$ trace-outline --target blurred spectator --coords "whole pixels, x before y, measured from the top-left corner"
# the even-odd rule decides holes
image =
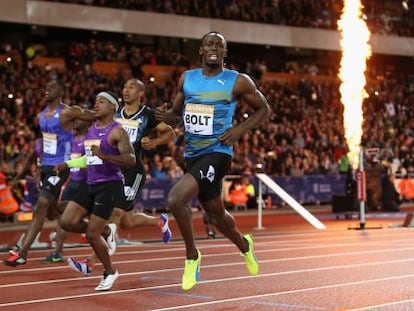
[[[19,208],[19,205],[12,193],[11,186],[7,183],[6,176],[0,172],[0,219],[4,220],[8,220],[10,216],[17,212]]]
[[[414,200],[414,181],[407,175],[405,175],[403,179],[400,181],[399,185],[400,193],[402,197],[402,199],[409,200]]]
[[[195,0],[190,2],[174,1],[117,1],[101,0],[97,1],[91,0],[42,0],[50,1],[83,4],[143,11],[152,11],[169,14],[188,15],[212,18],[284,25],[290,26],[335,29],[343,7],[343,1],[337,0],[277,0],[273,1],[261,0],[213,1]],[[363,0],[363,16],[371,32],[389,35],[414,36],[414,6],[411,0],[400,1],[388,0],[379,1]]]
[[[247,188],[246,184],[243,184],[240,179],[236,179],[231,186],[229,190],[230,194],[230,201],[235,210],[237,210],[240,208],[247,209],[247,202],[249,198],[247,192]]]
[[[248,209],[257,208],[256,193],[254,185],[250,182],[250,180],[249,175],[243,175],[241,181],[242,184],[245,188],[246,193],[248,198],[246,203]]]
[[[151,176],[158,179],[168,179],[168,176],[166,171],[163,165],[163,162],[161,161],[156,161],[153,166],[151,170]]]
[[[257,165],[262,165],[268,175],[336,174],[347,149],[341,115],[343,111],[339,90],[339,82],[333,78],[329,80],[319,79],[320,67],[318,73],[310,78],[301,74],[305,63],[299,63],[292,81],[256,81],[268,99],[272,109],[271,119],[255,131],[243,136],[235,146],[231,173],[240,175],[246,172],[254,172]],[[102,41],[92,39],[66,43],[66,54],[70,62],[66,70],[62,71],[29,65],[11,66],[0,65],[0,170],[10,178],[14,177],[30,147],[30,142],[40,135],[36,117],[43,105],[43,96],[40,86],[51,76],[58,76],[67,82],[69,91],[64,99],[67,104],[92,105],[94,96],[98,91],[109,88],[120,94],[123,79],[118,76],[105,75],[93,71],[91,65],[94,60],[127,61],[133,71],[141,72],[141,66],[148,63],[161,64],[188,63],[179,51],[143,46],[110,40]],[[364,103],[363,147],[379,147],[379,164],[391,165],[393,173],[414,175],[414,75],[403,68],[382,68],[377,66],[369,66],[367,91],[369,96]],[[174,174],[167,173],[176,165],[172,159],[179,165],[183,163],[183,141],[182,128],[177,127],[175,140],[165,148],[143,154],[149,170],[154,153],[158,155],[160,162],[164,161],[161,177],[181,174],[178,168]],[[145,95],[149,106],[154,107],[163,102],[171,102],[176,93],[177,75],[173,75],[164,85],[154,82],[149,84]],[[269,63],[256,55],[252,57],[241,53],[243,61],[251,64],[250,70],[258,70],[258,75],[268,70]],[[293,13],[303,4],[299,2],[279,1],[280,6],[291,6],[279,10],[279,19],[287,22],[282,17],[286,14],[297,20]],[[0,46],[2,50],[24,55],[24,45],[3,42]],[[250,112],[241,101],[236,110],[235,119],[241,123]],[[248,14],[242,2],[235,1],[235,11],[242,15]],[[198,2],[180,6],[178,11],[186,9],[192,11]],[[156,5],[142,5],[148,9],[156,9]],[[320,5],[313,1],[309,6]],[[231,66],[239,67],[242,65],[235,63]],[[48,47],[45,52],[52,53]],[[171,2],[173,8],[177,2]],[[58,57],[59,51],[53,51]],[[227,7],[223,2],[220,6]],[[171,157],[169,162],[165,157]]]
[[[172,158],[171,157],[169,167],[167,171],[168,175],[171,179],[177,179],[181,178],[184,174],[184,173],[183,169],[179,166],[178,165],[176,160]]]
[[[382,210],[386,211],[397,212],[400,210],[399,205],[400,207],[401,199],[400,195],[397,191],[394,184],[395,177],[393,174],[389,174],[384,177],[382,185]]]

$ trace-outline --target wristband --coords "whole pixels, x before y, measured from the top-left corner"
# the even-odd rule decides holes
[[[85,168],[87,167],[86,162],[86,157],[84,154],[84,156],[72,159],[69,160],[65,162],[67,164],[68,168]]]

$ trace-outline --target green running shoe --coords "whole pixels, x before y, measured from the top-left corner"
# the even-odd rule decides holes
[[[200,271],[201,257],[201,253],[197,248],[198,258],[194,260],[185,259],[185,263],[184,272],[182,278],[182,289],[185,290],[189,290],[194,287],[199,280],[200,278]]]
[[[249,245],[249,249],[246,253],[241,253],[241,256],[245,258],[244,259],[246,266],[248,270],[251,275],[257,275],[259,270],[259,267],[257,259],[254,253],[254,245],[253,238],[251,234],[247,234],[243,236],[247,241]]]
[[[59,254],[55,252],[52,252],[50,255],[43,259],[41,261],[45,263],[59,263],[63,262],[63,257]]]

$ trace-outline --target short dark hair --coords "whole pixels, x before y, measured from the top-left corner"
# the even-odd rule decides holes
[[[145,85],[140,79],[136,78],[131,78],[130,81],[132,81],[140,88],[142,92],[145,92]]]
[[[63,93],[67,92],[66,91],[66,86],[65,82],[61,79],[55,79],[55,80],[62,89]]]
[[[205,39],[207,39],[205,38],[211,35],[218,35],[224,38],[225,42],[227,42],[226,37],[225,39],[224,35],[217,31],[211,31],[203,35],[202,39],[201,40],[201,44],[203,44]]]

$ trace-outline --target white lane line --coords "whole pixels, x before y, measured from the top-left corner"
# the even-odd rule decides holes
[[[255,241],[255,245],[261,245],[272,244],[270,245],[287,244],[313,242],[317,239],[319,243],[331,241],[337,241],[342,244],[344,240],[355,240],[355,235],[351,235],[343,237],[334,236],[335,232],[323,232],[318,231],[314,232],[295,233],[293,234],[287,233],[280,234],[258,235],[254,236]],[[143,252],[148,253],[160,253],[174,251],[174,250],[181,251],[184,249],[184,245],[181,240],[169,243],[169,247],[173,245],[176,248],[169,248],[166,246],[161,249],[159,248],[162,243],[146,243],[139,245],[123,245],[119,246],[119,249],[140,248],[140,250],[123,252],[117,252],[117,254],[139,254]],[[377,238],[380,239],[374,243],[386,243],[401,242],[405,241],[410,242],[408,237],[401,240],[392,240],[391,238],[396,237],[401,234],[405,238],[407,235],[406,227],[404,230],[392,230],[393,234],[391,235],[385,231],[377,231],[385,234],[368,235],[364,233],[360,233],[362,237]],[[215,240],[211,240],[199,241],[199,244],[203,244],[203,248],[213,248],[215,249],[228,247],[230,242],[222,243],[219,244],[216,242],[225,239],[220,238]],[[68,254],[72,253],[71,250],[83,250],[88,249],[88,253],[72,254],[75,257],[82,257],[89,256],[91,248],[82,246],[65,249]],[[43,250],[30,250],[30,253],[43,253],[51,251],[51,249],[47,249]],[[29,261],[42,259],[45,257],[29,257]],[[285,238],[289,238],[292,237],[306,237],[308,238],[294,239],[282,239]],[[257,242],[260,240],[265,240],[269,239],[272,241],[266,242]],[[147,247],[156,248],[152,250],[142,249]],[[388,237],[385,241],[381,238]],[[362,241],[356,244],[366,243]],[[368,242],[372,243],[373,239]],[[7,256],[7,252],[3,253]],[[214,245],[210,242],[215,242]]]
[[[371,283],[412,278],[414,278],[414,274],[409,274],[411,275],[396,276],[374,279],[358,281],[337,284],[333,284],[315,287],[293,290],[284,291],[275,293],[262,294],[258,295],[247,296],[232,298],[210,301],[199,303],[190,304],[164,308],[154,309],[148,311],[162,311],[184,309],[192,309],[190,308],[205,306],[218,304],[232,302],[238,302],[241,300],[246,300],[251,299],[271,297],[280,296],[288,294],[294,294],[315,291],[323,289],[328,289],[359,285],[362,285]]]
[[[281,303],[277,303],[258,301],[253,301],[249,303],[255,305],[260,305],[274,307],[278,307],[278,308],[282,307],[287,308],[290,310],[305,310],[309,311],[310,310],[317,310],[326,311],[327,309],[325,308],[309,306],[310,305],[300,305]]]
[[[282,262],[314,259],[339,257],[361,255],[383,253],[390,253],[410,251],[414,250],[414,246],[404,247],[400,244],[396,244],[391,248],[386,248],[363,251],[345,252],[326,254],[310,255],[304,256],[288,257],[266,260],[260,260],[260,263],[273,262]],[[255,250],[255,254],[271,253],[277,251],[308,250],[317,249],[318,250],[341,246],[342,248],[355,245],[355,243],[347,243],[349,244],[329,245],[318,245],[309,247],[287,248],[275,250]],[[52,271],[59,270],[69,270],[68,265],[61,265],[57,266],[50,266],[38,268],[21,269],[17,270],[13,269],[5,271],[0,271],[0,275],[5,274]],[[113,261],[115,265],[125,264],[144,263],[150,261],[154,262],[158,261],[173,260],[179,261],[180,268],[176,269],[182,269],[182,256],[174,257],[162,257],[133,260]],[[239,255],[238,251],[229,253],[219,254],[207,254],[203,255],[204,258],[208,258]],[[239,265],[244,265],[244,262],[240,261],[241,262],[223,263],[215,265],[203,265],[203,267],[221,267]],[[85,276],[81,278],[73,278],[41,281],[37,284],[44,284],[43,282],[57,283],[61,281],[63,282],[73,280],[84,280]],[[19,286],[29,285],[33,282],[28,282],[26,283],[17,283],[1,284],[0,288]],[[169,271],[162,268],[162,270],[156,270],[144,271],[144,273],[155,273]],[[99,276],[89,276],[87,279],[96,278]],[[356,245],[366,245],[366,243],[356,243]],[[383,247],[385,242],[379,242],[379,244]],[[175,267],[174,269],[170,269],[170,271],[176,271]],[[410,244],[412,244],[412,241],[406,241]],[[95,265],[101,265],[99,262]]]
[[[355,309],[351,309],[347,311],[361,311],[375,309],[382,307],[396,306],[402,304],[413,302],[414,302],[414,298],[411,299],[403,300],[387,303],[375,305],[372,305]],[[400,310],[404,310],[402,309],[397,309]],[[407,308],[406,310],[408,310]]]
[[[413,262],[414,258],[408,258],[410,259],[394,260],[379,262],[371,262],[356,264],[350,264],[331,266],[327,266],[315,268],[285,271],[265,274],[260,274],[256,276],[245,276],[231,277],[219,279],[207,280],[199,282],[198,284],[219,283],[223,282],[240,280],[264,278],[269,277],[289,275],[300,273],[317,272],[341,269],[388,264],[392,264]],[[124,290],[113,290],[105,293],[83,294],[67,296],[55,297],[30,300],[25,300],[16,302],[2,303],[1,302],[0,307],[12,306],[37,303],[71,299],[78,298],[109,294],[120,294],[133,291],[146,291],[156,289],[175,287],[181,287],[181,283],[175,283],[166,285],[154,286]],[[414,274],[409,275],[386,277],[386,278],[358,281],[347,283],[343,283],[344,286],[349,285],[362,284],[379,280],[389,280],[393,279],[404,278],[407,276],[414,276]],[[35,285],[53,283],[61,281],[73,281],[73,279],[63,279],[63,280],[31,282],[28,285]],[[124,273],[120,275],[120,277],[131,276],[150,273],[148,272],[133,272],[131,273]],[[342,284],[335,284],[333,285],[329,285],[311,288],[311,290],[328,288],[342,285]],[[182,270],[182,266],[181,268],[168,269],[153,271],[150,272],[161,272]],[[218,265],[207,265],[202,267],[204,268],[216,267]],[[258,295],[256,296],[248,296],[253,298],[262,297],[262,295]],[[302,292],[309,289],[301,289],[297,291],[298,292]],[[295,289],[294,291],[280,292],[281,293],[285,293],[296,292]],[[270,294],[266,294],[263,297],[270,295],[277,295],[274,293]],[[86,280],[90,280],[90,277],[81,279]],[[266,262],[273,262],[274,260],[263,261]],[[96,279],[101,277],[92,277]],[[235,298],[236,300],[242,298]]]
[[[324,240],[318,238],[318,244],[314,246],[315,239],[312,239],[312,246],[288,246],[286,245],[282,248],[274,249],[275,242],[255,242],[255,253],[259,254],[264,253],[281,252],[302,250],[323,249],[335,248],[339,246],[342,248],[349,247],[365,246],[368,244],[364,241],[346,243],[342,242],[335,244],[323,244]],[[185,247],[179,247],[175,248],[150,250],[143,249],[134,251],[124,251],[118,252],[114,255],[134,255],[154,253],[158,256],[152,260],[148,258],[139,260],[133,260],[113,261],[113,263],[125,264],[128,263],[144,262],[149,260],[158,261],[162,261],[166,259],[166,257],[159,257],[160,253],[169,253],[173,251],[183,251]],[[11,268],[8,270],[0,271],[0,274],[21,273],[34,271],[57,270],[66,269],[67,265],[58,264],[55,266],[45,264],[44,268],[26,268],[21,267],[21,269]],[[380,245],[382,248],[387,245],[394,246],[396,245],[401,246],[396,250],[404,250],[405,248],[402,249],[403,244],[412,245],[412,238],[410,237],[405,239],[402,239],[370,241],[370,246]],[[203,249],[209,249],[213,248],[216,250],[219,248],[224,248],[233,247],[232,243],[222,243],[224,244],[206,245],[202,246]],[[228,252],[224,253],[217,253],[209,255],[204,255],[204,257],[216,257],[234,256],[234,254],[238,254],[238,252]],[[88,257],[90,253],[85,254],[75,254],[69,255],[66,257],[78,257],[76,258]],[[257,247],[261,246],[271,245],[273,249],[263,250],[258,250]],[[45,258],[43,257],[36,258],[29,258],[29,261],[35,261]],[[178,257],[169,257],[169,259],[183,260],[182,256]],[[354,252],[350,254],[359,254],[359,252]]]

